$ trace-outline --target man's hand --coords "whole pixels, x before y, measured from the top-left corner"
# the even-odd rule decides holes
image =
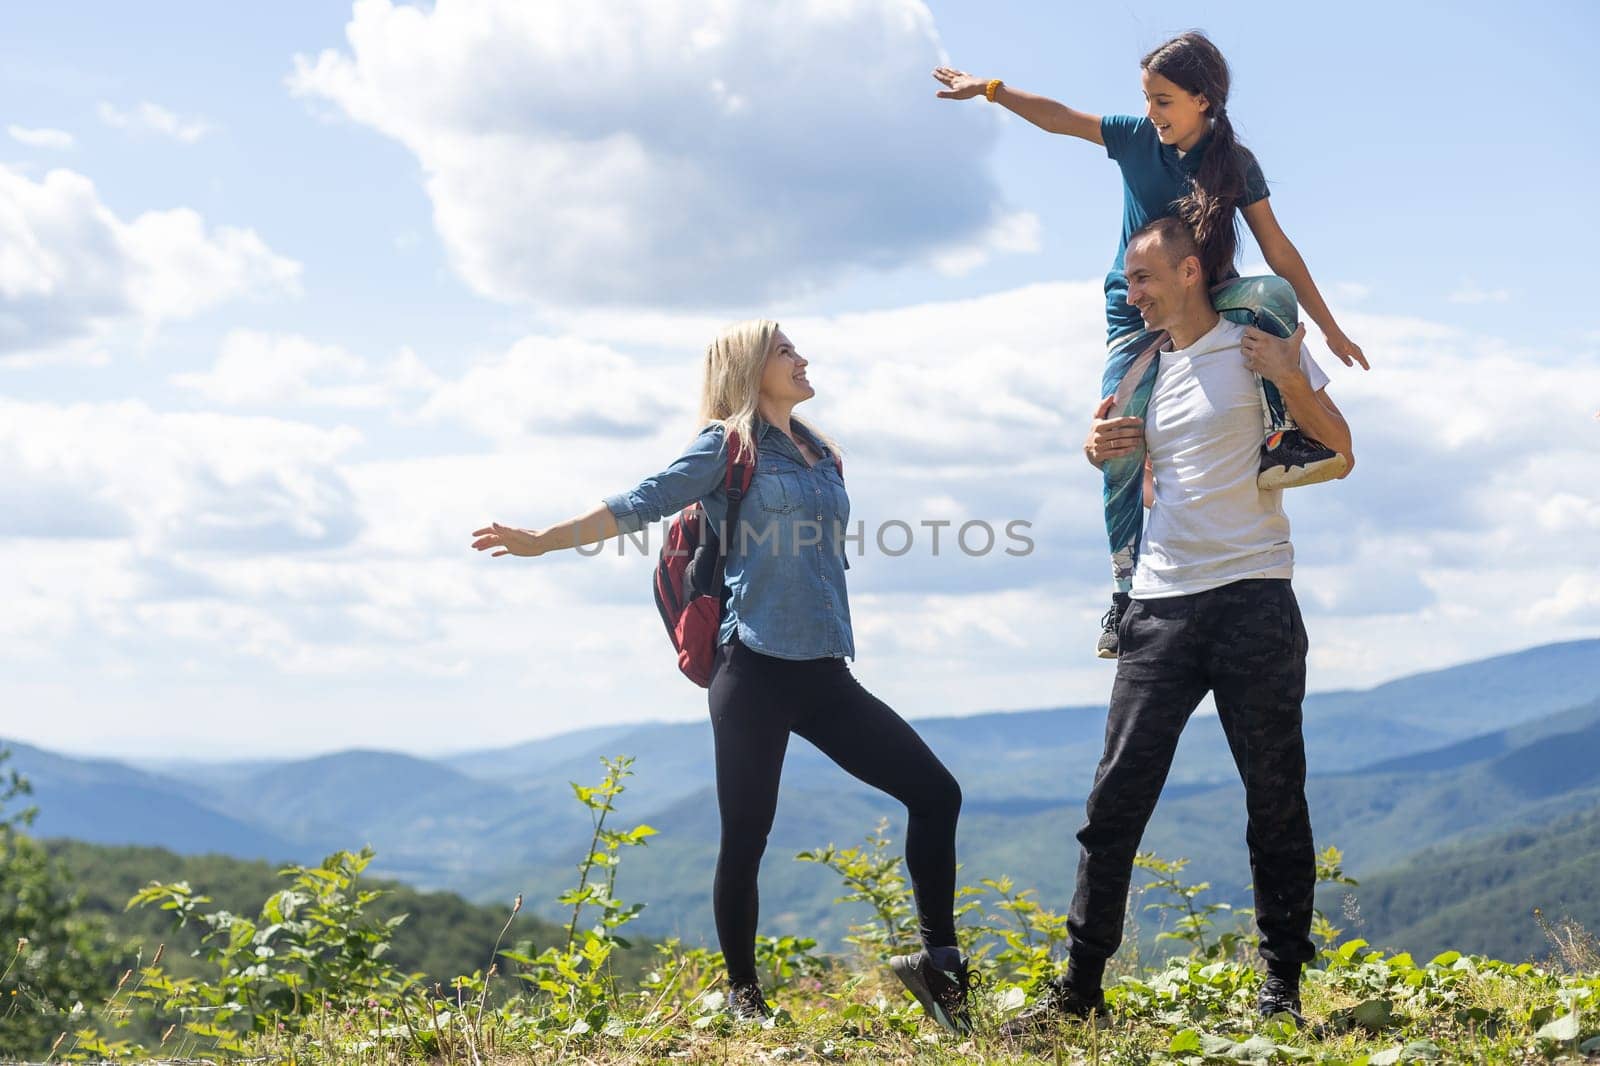
[[[1108,460],[1132,454],[1142,446],[1144,434],[1143,420],[1135,417],[1107,418],[1115,402],[1115,397],[1108,396],[1103,399],[1095,410],[1090,432],[1084,446],[1085,455],[1089,462],[1098,468]]]
[[[1300,359],[1300,353],[1306,330],[1302,322],[1289,338],[1280,338],[1255,327],[1248,327],[1244,332],[1241,347],[1246,367],[1282,388],[1292,379],[1303,374]]]

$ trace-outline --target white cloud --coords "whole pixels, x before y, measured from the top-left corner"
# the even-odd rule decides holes
[[[51,357],[89,359],[118,325],[136,324],[147,336],[164,322],[189,318],[237,296],[297,291],[300,265],[271,251],[253,230],[222,226],[208,229],[200,215],[188,207],[146,212],[125,223],[103,204],[89,178],[69,170],[52,170],[37,182],[0,164],[0,360],[32,363]]]
[[[988,261],[994,252],[1032,253],[1040,250],[1040,222],[1038,216],[1030,212],[1016,212],[998,218],[974,239],[966,241],[934,254],[932,262],[935,269],[943,275],[955,277],[965,276]]]
[[[0,515],[0,536],[124,539],[145,555],[176,551],[269,552],[309,550],[344,544],[359,532],[361,521],[352,506],[352,493],[334,461],[361,439],[349,428],[326,430],[271,418],[157,412],[139,401],[61,405],[0,400],[0,497],[17,502]]]
[[[1335,301],[1345,304],[1353,304],[1363,302],[1371,296],[1372,286],[1363,283],[1347,281],[1340,281],[1333,284],[1331,288],[1331,296]]]
[[[173,383],[222,405],[316,405],[350,408],[392,407],[407,395],[426,392],[438,386],[438,378],[407,348],[386,365],[378,367],[336,345],[321,344],[299,335],[274,335],[248,330],[232,330],[224,339],[220,356],[206,373],[173,375]]]
[[[1466,280],[1448,295],[1450,303],[1463,304],[1503,303],[1509,302],[1512,295],[1510,290],[1505,288],[1484,288],[1474,281]]]
[[[688,424],[698,400],[695,367],[689,362],[666,372],[649,369],[634,359],[610,348],[569,337],[529,337],[521,340],[500,357],[474,367],[456,381],[442,384],[420,410],[424,420],[454,419],[495,440],[512,442],[530,437],[649,437],[659,432],[665,423]]]
[[[13,124],[7,126],[7,132],[15,140],[30,147],[54,150],[70,150],[75,146],[76,142],[72,134],[66,131],[48,128],[27,128]]]
[[[106,125],[137,135],[154,135],[169,138],[187,144],[196,143],[215,129],[211,124],[200,118],[186,118],[151,102],[143,101],[126,112],[107,102],[101,102],[97,109],[100,118]]]
[[[499,299],[562,303],[725,306],[832,285],[849,268],[891,268],[914,262],[967,270],[988,252],[1035,249],[1037,223],[1004,208],[986,160],[999,120],[979,107],[936,101],[929,72],[941,57],[932,17],[920,0],[837,0],[800,4],[634,0],[612,5],[528,4],[517,0],[443,1],[427,8],[359,0],[346,30],[349,49],[297,57],[289,83],[295,94],[330,102],[342,113],[405,144],[421,162],[438,232],[458,273],[477,291]]]

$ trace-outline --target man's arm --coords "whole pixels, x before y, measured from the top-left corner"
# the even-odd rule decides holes
[[[1348,465],[1342,477],[1346,477],[1355,465],[1350,427],[1325,388],[1313,390],[1299,359],[1305,330],[1303,322],[1290,338],[1280,338],[1253,327],[1246,329],[1241,345],[1246,365],[1278,387],[1289,414],[1306,434],[1346,457]]]
[[[1135,417],[1107,418],[1115,402],[1115,396],[1106,396],[1093,413],[1090,431],[1084,445],[1084,454],[1089,463],[1099,469],[1109,460],[1131,454],[1141,446],[1143,439],[1143,420]]]

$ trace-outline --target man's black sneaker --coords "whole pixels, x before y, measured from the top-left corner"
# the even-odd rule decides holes
[[[1301,1012],[1301,1006],[1298,985],[1281,976],[1269,974],[1258,991],[1257,1004],[1257,1013],[1264,1019],[1283,1014],[1289,1015],[1298,1026],[1305,1026],[1305,1019]]]
[[[941,969],[934,963],[928,951],[924,950],[911,955],[898,955],[890,958],[891,970],[915,997],[929,1017],[946,1029],[960,1035],[970,1034],[972,1030],[969,1008],[969,994],[977,975],[969,971],[964,961],[958,961],[956,971]]]
[[[1000,1035],[1008,1037],[1026,1037],[1042,1034],[1064,1021],[1089,1019],[1095,1016],[1106,1018],[1107,1010],[1103,992],[1097,988],[1092,995],[1085,995],[1063,981],[1051,981],[1033,1004],[1000,1027]]]
[[[1261,490],[1275,490],[1314,484],[1334,479],[1344,474],[1348,468],[1348,459],[1296,429],[1288,429],[1269,433],[1263,444],[1258,486]]]
[[[1097,644],[1097,657],[1105,659],[1116,659],[1120,653],[1119,630],[1121,619],[1129,604],[1130,598],[1127,593],[1114,593],[1112,606],[1102,618],[1102,631]]]
[[[774,1015],[758,983],[752,981],[731,984],[727,999],[727,1009],[737,1022],[760,1022]]]

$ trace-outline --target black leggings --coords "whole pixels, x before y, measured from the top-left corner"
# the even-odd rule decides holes
[[[929,946],[954,945],[955,835],[961,800],[959,785],[907,722],[858,683],[842,659],[785,660],[755,652],[736,640],[720,647],[709,690],[721,835],[713,892],[714,919],[731,981],[755,981],[754,944],[758,911],[757,873],[776,810],[781,770],[790,733],[799,734],[852,775],[904,803],[909,812],[904,855],[916,900],[923,942]]]

